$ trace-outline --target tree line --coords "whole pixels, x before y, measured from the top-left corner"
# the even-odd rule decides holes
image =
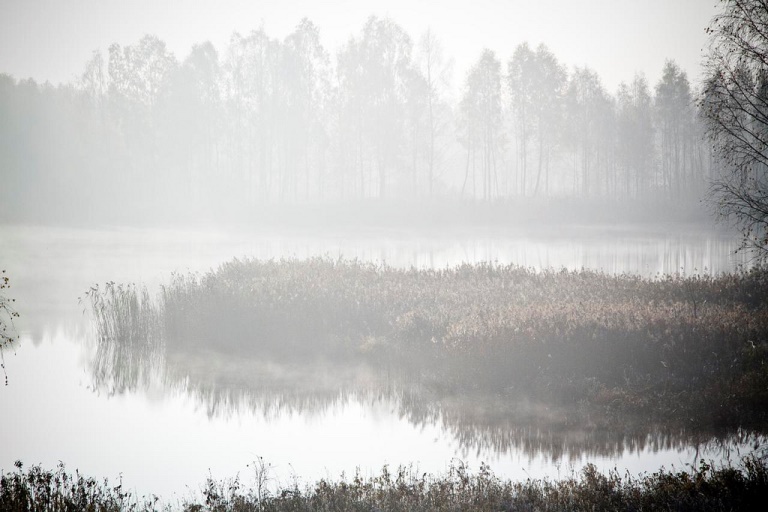
[[[415,40],[391,19],[372,17],[332,55],[322,44],[318,27],[304,18],[284,40],[271,37],[261,27],[244,36],[235,32],[221,52],[209,42],[198,44],[180,61],[157,36],[147,35],[129,46],[111,45],[106,52],[95,51],[78,80],[55,87],[0,74],[0,167],[4,171],[0,193],[0,216],[35,219],[72,211],[86,217],[146,218],[181,210],[204,215],[245,213],[255,204],[356,201],[374,198],[448,198],[492,202],[524,197],[631,198],[663,198],[672,202],[701,197],[712,170],[711,156],[697,111],[698,94],[675,61],[666,61],[661,79],[653,86],[639,73],[611,94],[589,67],[566,68],[546,46],[518,45],[505,62],[492,50],[485,50],[464,77],[457,94],[452,83],[452,61],[444,54],[438,38],[429,31]]]

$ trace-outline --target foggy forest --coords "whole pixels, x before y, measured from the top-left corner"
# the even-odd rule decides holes
[[[116,4],[85,0],[66,4],[41,0],[41,4],[0,2],[0,374],[0,511],[271,511],[764,510],[768,485],[768,4],[758,0],[610,2],[447,2],[439,9],[411,0],[382,9],[376,2],[271,2],[144,0]]]
[[[616,91],[607,91],[597,73],[587,67],[566,68],[544,43],[534,47],[523,42],[503,56],[486,49],[455,86],[451,60],[432,31],[413,37],[390,19],[373,17],[339,49],[323,48],[318,27],[306,18],[281,42],[260,29],[244,35],[234,33],[226,47],[217,49],[209,42],[198,43],[184,56],[173,55],[158,36],[147,35],[132,44],[95,51],[76,82],[55,86],[0,76],[4,181],[1,200],[3,218],[84,221],[258,220],[258,205],[335,204],[376,199],[415,203],[425,199],[510,204],[520,198],[544,198],[555,207],[559,198],[598,198],[604,203],[651,200],[667,205],[699,202],[706,187],[712,159],[697,112],[700,94],[672,59],[658,64],[663,73],[660,82],[650,85],[641,72],[626,79]]]

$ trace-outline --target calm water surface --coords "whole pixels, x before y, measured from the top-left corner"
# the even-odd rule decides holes
[[[681,468],[702,458],[717,460],[733,458],[765,444],[764,438],[746,433],[728,440],[657,431],[609,433],[515,422],[513,418],[487,420],[488,414],[466,415],[448,407],[431,411],[411,396],[372,388],[360,394],[313,377],[300,369],[272,371],[282,376],[278,386],[272,381],[221,396],[218,392],[150,375],[144,384],[118,391],[93,378],[94,335],[78,299],[92,284],[109,281],[145,283],[152,292],[174,272],[203,272],[235,257],[275,258],[320,256],[354,258],[397,266],[438,267],[485,261],[516,264],[537,268],[590,268],[612,273],[631,273],[651,277],[661,273],[728,272],[742,262],[734,257],[735,240],[729,235],[686,226],[634,229],[570,228],[551,233],[500,230],[424,233],[387,231],[322,233],[228,232],[205,230],[77,229],[0,226],[0,265],[11,276],[10,296],[16,298],[21,317],[15,326],[22,336],[19,349],[4,356],[10,384],[0,390],[0,468],[8,472],[16,459],[53,468],[59,461],[90,475],[122,479],[129,488],[170,498],[195,491],[209,474],[219,479],[239,474],[246,484],[252,480],[252,462],[260,457],[271,465],[272,482],[290,484],[297,477],[304,481],[355,473],[375,474],[385,465],[413,464],[420,472],[441,472],[460,459],[476,469],[485,460],[499,476],[515,478],[567,476],[590,461],[602,469],[618,468],[634,474],[673,466]],[[358,373],[349,382],[361,382]]]

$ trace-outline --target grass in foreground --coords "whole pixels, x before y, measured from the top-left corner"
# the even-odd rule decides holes
[[[441,270],[404,270],[352,261],[318,258],[306,260],[234,260],[204,275],[175,275],[154,301],[139,287],[111,285],[88,294],[100,335],[120,348],[133,347],[146,351],[159,346],[167,353],[203,351],[246,359],[364,361],[393,374],[447,393],[477,393],[514,398],[525,397],[556,404],[578,404],[619,417],[629,416],[724,426],[765,425],[768,413],[768,269],[758,269],[722,276],[660,276],[655,279],[610,275],[589,271],[535,271],[514,266],[467,265]]]
[[[15,472],[4,474],[0,480],[0,511],[133,511],[182,510],[191,512],[216,511],[430,511],[577,511],[658,510],[697,511],[763,510],[765,497],[768,493],[768,467],[763,459],[743,458],[739,467],[713,468],[702,460],[699,468],[689,471],[663,471],[638,477],[624,476],[615,471],[603,475],[590,464],[573,477],[558,481],[538,480],[515,482],[500,479],[484,464],[473,474],[464,464],[454,465],[446,475],[436,477],[401,468],[394,474],[384,467],[380,475],[370,478],[357,475],[351,480],[320,481],[302,488],[297,484],[268,491],[263,473],[251,487],[241,484],[238,478],[225,481],[207,480],[197,498],[188,498],[174,505],[159,505],[158,498],[137,498],[119,485],[112,487],[107,482],[67,472],[63,464],[53,471],[34,466],[26,470],[17,462]]]

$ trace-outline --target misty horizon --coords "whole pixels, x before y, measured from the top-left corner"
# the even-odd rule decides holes
[[[639,72],[612,93],[603,86],[600,76],[588,67],[568,69],[544,43],[534,47],[523,42],[506,56],[486,49],[459,82],[459,97],[453,95],[452,60],[435,34],[429,31],[415,39],[391,19],[372,17],[333,54],[322,45],[319,28],[306,18],[282,42],[260,29],[243,36],[235,32],[226,48],[216,49],[210,42],[195,45],[187,56],[176,57],[161,39],[148,35],[127,46],[112,44],[106,53],[94,52],[78,82],[54,88],[0,74],[7,111],[5,165],[10,177],[3,204],[9,216],[31,214],[33,218],[140,220],[150,214],[155,218],[227,220],[240,215],[254,216],[253,205],[347,202],[368,198],[499,202],[521,197],[598,199],[606,204],[621,198],[696,206],[714,170],[697,112],[701,99],[685,72],[672,60],[664,61],[662,78],[653,85]],[[89,191],[72,187],[80,181],[89,183]]]
[[[217,49],[226,46],[234,33],[246,34],[260,29],[281,40],[292,32],[304,16],[319,27],[322,44],[334,52],[372,16],[391,19],[417,38],[429,30],[444,42],[447,53],[456,59],[456,76],[460,79],[486,47],[503,56],[525,40],[535,46],[544,43],[561,57],[568,68],[590,66],[603,76],[610,91],[639,72],[645,72],[653,84],[661,77],[660,66],[666,59],[676,59],[696,84],[700,81],[699,68],[707,40],[704,29],[716,12],[715,2],[707,3],[691,0],[670,3],[658,0],[643,3],[587,1],[565,5],[549,0],[526,6],[484,1],[474,3],[473,8],[449,2],[436,12],[430,3],[395,1],[383,7],[376,2],[337,2],[327,7],[302,0],[293,0],[281,7],[230,0],[218,3],[214,10],[200,1],[178,3],[174,1],[150,2],[143,0],[127,5],[106,6],[91,0],[84,0],[65,7],[58,3],[44,0],[39,3],[39,16],[33,16],[19,4],[10,2],[0,6],[0,70],[20,80],[31,78],[40,83],[71,83],[80,76],[83,64],[94,51],[104,51],[113,43],[128,45],[149,34],[167,41],[171,51],[178,55],[187,55],[194,45],[210,40]]]
[[[768,4],[757,0],[477,0],[473,2],[264,0],[0,1],[0,380],[0,412],[0,509],[111,507],[117,510],[337,510],[499,510],[741,508],[768,493],[768,93]]]

